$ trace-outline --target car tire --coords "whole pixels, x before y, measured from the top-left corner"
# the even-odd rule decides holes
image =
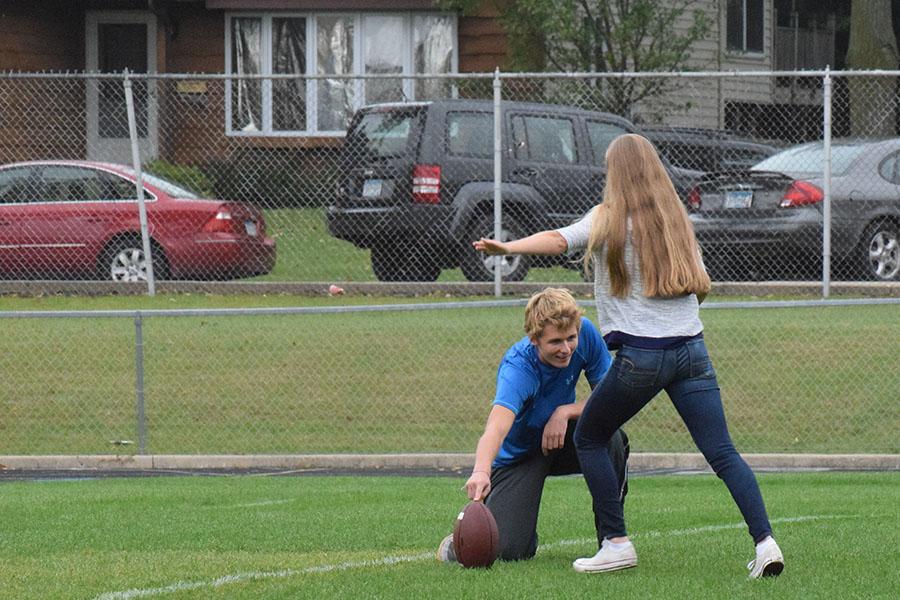
[[[896,222],[886,219],[873,222],[867,227],[861,240],[859,253],[861,270],[866,279],[881,281],[897,281],[900,277],[900,227]]]
[[[477,251],[471,246],[472,242],[484,238],[494,238],[494,222],[492,214],[483,214],[475,217],[467,231],[467,238],[462,249],[461,266],[462,271],[467,280],[474,282],[494,281],[494,270],[493,265],[496,258]],[[518,255],[500,256],[502,260],[502,280],[511,282],[522,281],[527,276],[530,266],[530,260],[528,256]],[[500,240],[507,241],[524,237],[525,233],[523,229],[516,220],[510,217],[504,217]]]
[[[371,248],[371,265],[376,278],[383,282],[435,282],[442,271],[439,265],[435,262],[434,258],[414,249],[382,248]]]
[[[124,238],[110,244],[103,253],[100,262],[99,273],[101,280],[133,282],[146,282],[145,261],[142,241],[138,238]],[[167,261],[163,251],[156,243],[152,244],[154,280],[160,280],[167,279],[169,274]]]

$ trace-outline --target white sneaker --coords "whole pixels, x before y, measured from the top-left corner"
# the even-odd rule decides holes
[[[593,557],[587,558],[579,558],[573,562],[573,567],[577,572],[588,573],[611,571],[629,568],[637,566],[637,556],[633,545],[629,540],[626,547],[615,550],[604,541],[602,547]]]
[[[442,562],[451,563],[458,562],[455,553],[452,534],[445,536],[440,543],[436,555],[437,559]]]
[[[748,564],[749,574],[749,578],[755,579],[772,576],[777,576],[784,570],[784,559],[781,551],[774,539],[770,537],[761,542],[757,548],[757,555],[755,559]]]

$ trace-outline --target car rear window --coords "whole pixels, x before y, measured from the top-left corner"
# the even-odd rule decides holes
[[[369,112],[363,115],[353,128],[348,137],[348,143],[352,151],[359,151],[364,149],[371,155],[384,158],[402,155],[410,143],[411,135],[415,125],[421,114],[421,110],[391,110]]]
[[[769,157],[753,166],[751,170],[781,172],[792,175],[822,175],[824,171],[824,148],[822,143],[818,142],[789,149]],[[864,145],[842,145],[836,144],[831,147],[832,175],[845,175],[849,170],[852,164],[865,149]]]

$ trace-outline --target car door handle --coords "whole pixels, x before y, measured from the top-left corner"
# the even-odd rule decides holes
[[[532,178],[538,176],[539,172],[537,169],[530,167],[526,168],[523,168],[512,171],[512,175],[521,177]]]

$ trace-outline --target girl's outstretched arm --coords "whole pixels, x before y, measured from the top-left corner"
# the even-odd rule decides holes
[[[566,240],[557,232],[553,230],[546,230],[521,239],[502,242],[493,239],[483,238],[473,242],[473,248],[488,255],[506,255],[510,254],[531,255],[560,255],[566,252],[568,248]]]

